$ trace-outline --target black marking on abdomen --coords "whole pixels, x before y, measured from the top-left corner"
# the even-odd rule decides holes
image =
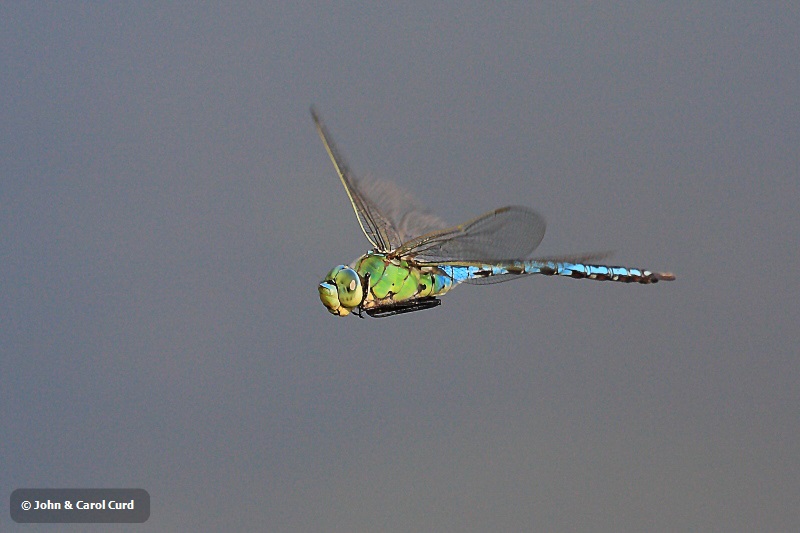
[[[556,269],[555,269],[551,267],[542,266],[540,269],[541,274],[546,275],[554,275],[557,273]]]

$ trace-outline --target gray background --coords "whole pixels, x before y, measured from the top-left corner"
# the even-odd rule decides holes
[[[151,493],[152,515],[145,525],[112,526],[119,531],[236,530],[303,531],[657,531],[681,530],[796,531],[800,528],[800,364],[798,360],[798,147],[800,143],[800,9],[779,3],[688,2],[663,4],[556,3],[542,6],[404,3],[402,7],[177,4],[7,3],[0,6],[1,200],[0,372],[2,500],[20,487],[140,487]],[[613,263],[674,271],[679,280],[650,287],[543,278],[455,290],[438,309],[380,321],[332,318],[318,301],[317,284],[329,269],[369,249],[307,112],[315,102],[356,174],[393,180],[453,224],[507,203],[533,206],[550,222],[541,255],[614,249]],[[0,529],[33,531],[52,527],[13,524],[5,511]]]

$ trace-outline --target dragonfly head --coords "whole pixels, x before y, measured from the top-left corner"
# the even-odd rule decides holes
[[[339,265],[330,271],[319,285],[320,299],[330,313],[339,316],[346,316],[363,301],[363,290],[361,280],[356,271],[344,265]]]

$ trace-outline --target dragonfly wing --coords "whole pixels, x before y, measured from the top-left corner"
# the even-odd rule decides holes
[[[445,228],[447,224],[424,208],[414,197],[391,182],[380,180],[359,180],[358,185],[362,195],[370,200],[373,205],[377,206],[381,214],[391,223],[398,241],[392,240],[390,244],[393,250],[403,243],[424,234]]]
[[[358,182],[352,176],[344,159],[336,147],[331,137],[314,108],[312,106],[311,114],[319,134],[330,158],[336,169],[341,181],[345,188],[363,232],[377,251],[388,252],[398,245],[401,240],[396,230],[391,223],[380,211],[373,202],[368,199],[360,189]]]
[[[422,207],[412,196],[390,182],[377,180],[359,180],[354,177],[313,106],[310,111],[318,132],[345,188],[363,232],[377,251],[386,252],[394,250],[404,242],[423,234],[446,227],[445,223]]]
[[[489,212],[465,223],[451,228],[434,231],[414,239],[403,245],[393,253],[400,256],[411,256],[422,263],[463,262],[485,262],[490,263],[506,260],[522,259],[530,255],[543,239],[546,223],[543,217],[531,209],[520,206],[509,206]]]
[[[487,277],[481,278],[474,278],[465,280],[464,283],[475,285],[483,285],[499,283],[522,278],[531,275],[528,273],[521,274],[507,274],[495,275]]]
[[[548,262],[586,263],[590,263],[603,260],[613,255],[613,251],[603,251],[599,252],[594,252],[562,255],[542,257],[536,257],[537,261]]]

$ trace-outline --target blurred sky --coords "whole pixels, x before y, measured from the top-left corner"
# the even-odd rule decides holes
[[[115,531],[800,531],[800,397],[798,255],[800,180],[800,8],[788,2],[726,2],[501,4],[407,2],[388,8],[320,3],[183,3],[5,2],[0,7],[0,347],[0,500],[21,487],[138,487],[151,494],[151,517],[146,524],[103,527]],[[500,285],[459,287],[434,310],[381,320],[332,317],[318,301],[317,284],[328,270],[369,250],[308,114],[313,102],[357,175],[393,180],[452,224],[505,204],[531,205],[549,221],[541,255],[615,249],[612,263],[675,272],[678,281],[645,287],[537,277]],[[16,525],[0,513],[2,531],[52,531],[52,526]],[[74,524],[64,531],[96,529]]]

